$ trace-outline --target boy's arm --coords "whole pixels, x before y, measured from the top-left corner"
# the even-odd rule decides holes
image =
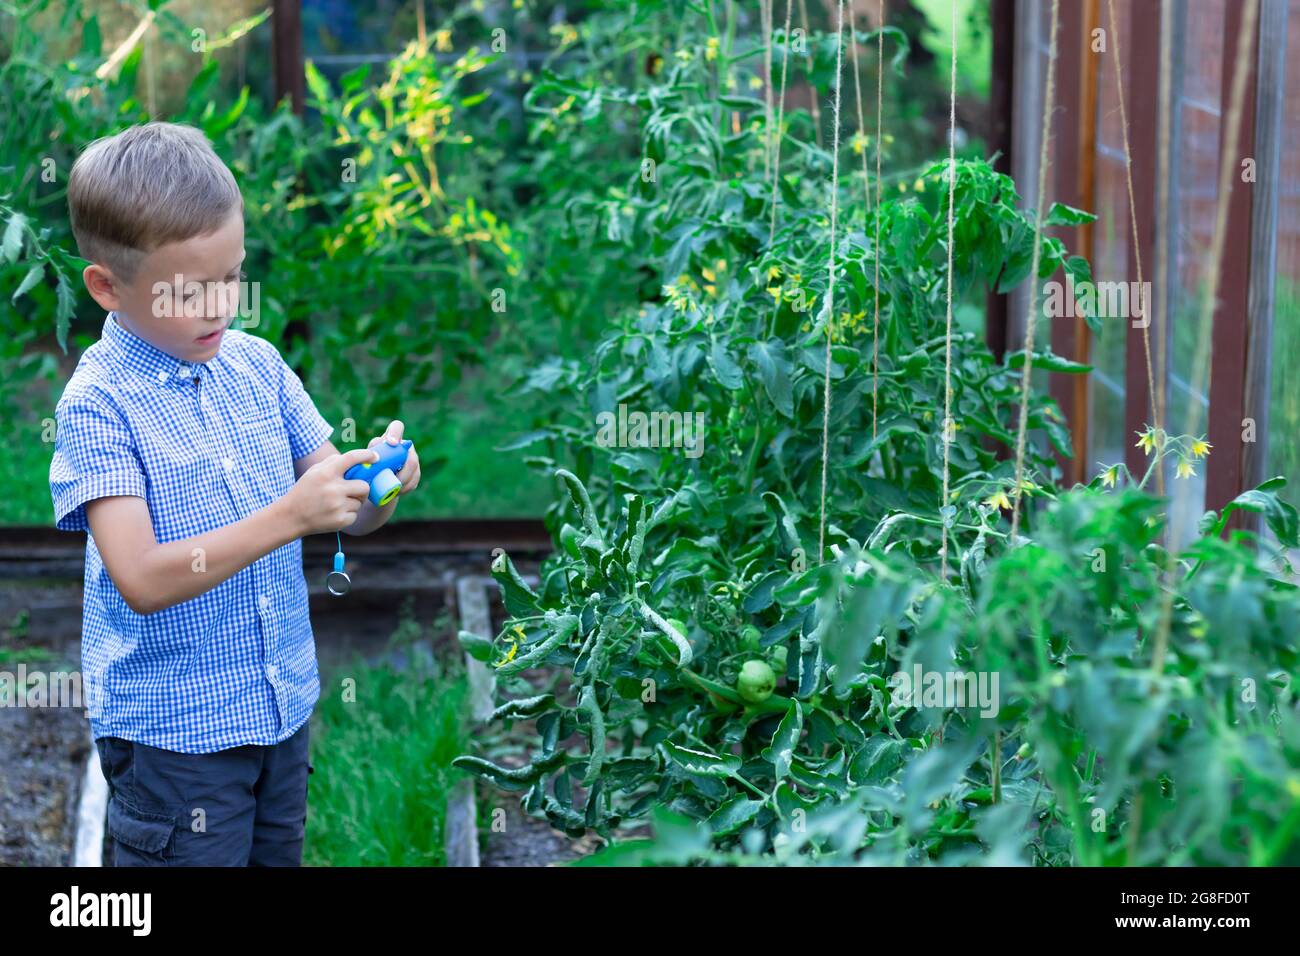
[[[129,607],[140,614],[149,614],[192,599],[214,588],[266,554],[306,534],[345,528],[356,518],[367,486],[360,480],[343,480],[343,473],[353,465],[375,458],[369,449],[357,449],[310,466],[285,496],[243,519],[209,532],[159,545],[145,499],[123,495],[98,498],[85,504],[86,519],[107,571]]]
[[[368,534],[385,524],[396,509],[397,499],[382,507],[375,507],[368,497],[363,500],[355,522],[342,530],[350,535],[357,536]],[[406,463],[396,476],[403,485],[399,497],[413,490],[419,484],[420,472],[418,456],[412,444]],[[294,461],[295,475],[300,476],[313,466],[339,453],[331,441],[326,440],[315,451]],[[399,421],[392,421],[384,436],[371,440],[369,448],[386,439],[391,445],[401,442],[404,425]]]

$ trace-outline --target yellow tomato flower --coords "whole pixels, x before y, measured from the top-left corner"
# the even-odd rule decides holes
[[[1115,487],[1118,476],[1118,465],[1113,465],[1101,472],[1101,478],[1102,482],[1105,487]]]
[[[924,191],[924,181],[923,177],[918,177],[913,184],[913,190],[919,193]]]
[[[1203,438],[1192,441],[1191,453],[1198,458],[1204,458],[1213,446]]]
[[[1141,447],[1145,453],[1149,455],[1155,447],[1154,431],[1149,429],[1145,432],[1139,433],[1139,440],[1134,447]]]
[[[1176,471],[1176,478],[1186,478],[1195,476],[1195,472],[1191,462],[1186,459],[1181,459],[1178,464]]]
[[[1004,510],[1012,510],[1012,504],[1005,492],[999,491],[987,497],[984,502],[986,505]]]
[[[711,61],[715,60],[717,56],[719,47],[719,40],[715,37],[710,37],[706,42],[706,47],[705,54],[706,60]]]
[[[750,77],[748,84],[751,90],[757,90],[762,89],[763,85],[764,85],[762,79],[756,75]]]
[[[434,32],[435,49],[442,52],[449,52],[453,49],[452,42],[452,33],[450,29],[441,29]]]

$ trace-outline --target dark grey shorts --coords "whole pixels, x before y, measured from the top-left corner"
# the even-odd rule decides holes
[[[178,753],[114,737],[96,739],[102,769],[109,786],[107,825],[112,846],[104,864],[114,866],[300,866],[305,828],[308,776],[313,770],[308,758],[309,720],[289,738],[275,746],[247,745],[205,754]]]

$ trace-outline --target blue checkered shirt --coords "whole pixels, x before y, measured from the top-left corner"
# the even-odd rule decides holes
[[[295,483],[294,460],[315,451],[333,431],[271,342],[234,329],[227,330],[216,357],[193,366],[160,350],[124,329],[110,312],[100,340],[85,352],[56,407],[56,441],[49,479],[58,529],[88,532],[84,503],[105,496],[137,496],[146,500],[159,543],[195,536],[243,519],[284,495]],[[81,675],[93,737],[113,736],[172,751],[205,753],[248,744],[271,745],[287,739],[308,719],[319,696],[319,677],[299,540],[275,550],[202,595],[152,614],[140,615],[127,605],[104,566],[92,535],[86,537]]]

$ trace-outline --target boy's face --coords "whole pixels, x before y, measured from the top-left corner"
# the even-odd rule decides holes
[[[91,296],[106,310],[115,312],[123,325],[134,334],[172,356],[194,363],[206,362],[217,354],[224,332],[239,311],[241,266],[245,256],[243,210],[237,206],[214,233],[160,246],[143,257],[132,281],[124,282],[102,266],[91,264],[82,275]]]

